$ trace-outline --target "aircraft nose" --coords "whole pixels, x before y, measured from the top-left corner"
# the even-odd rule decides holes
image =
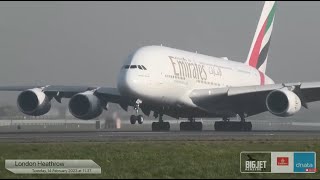
[[[136,95],[137,93],[138,84],[138,80],[133,76],[133,74],[127,71],[126,73],[120,74],[120,76],[118,80],[118,86],[119,92],[123,95],[127,95],[125,96],[132,95]]]

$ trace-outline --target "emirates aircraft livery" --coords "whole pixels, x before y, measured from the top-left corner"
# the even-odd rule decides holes
[[[267,1],[264,5],[247,59],[244,63],[230,60],[225,57],[214,57],[163,46],[145,46],[138,49],[127,58],[120,70],[117,82],[117,88],[103,87],[46,85],[47,86],[10,86],[0,87],[1,91],[21,91],[17,99],[17,106],[23,113],[33,116],[45,115],[51,109],[51,102],[52,98],[61,103],[61,98],[70,98],[68,106],[70,112],[74,117],[85,120],[96,118],[106,109],[109,102],[119,104],[126,112],[129,106],[133,106],[137,113],[130,117],[131,124],[142,124],[145,116],[153,116],[160,120],[152,123],[152,131],[170,131],[170,123],[163,120],[163,114],[175,118],[187,118],[188,121],[180,123],[180,130],[202,130],[202,123],[195,118],[221,118],[222,121],[215,122],[215,130],[231,130],[248,131],[252,130],[252,122],[246,122],[244,118],[268,111],[276,116],[286,117],[294,114],[300,110],[301,106],[308,108],[307,103],[320,100],[320,82],[275,83],[266,73],[268,55],[275,15],[276,1]],[[230,121],[230,117],[240,116],[241,121]]]

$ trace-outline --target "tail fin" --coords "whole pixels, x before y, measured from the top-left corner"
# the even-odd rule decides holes
[[[253,40],[251,46],[247,59],[245,63],[246,64],[256,68],[260,71],[264,73],[265,73],[266,69],[268,55],[269,45],[270,47],[271,36],[273,25],[275,15],[276,3],[275,1],[266,1],[263,8]]]

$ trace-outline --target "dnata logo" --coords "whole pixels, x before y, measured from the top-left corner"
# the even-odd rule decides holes
[[[316,172],[316,164],[315,160],[316,155],[315,152],[295,152],[294,155],[294,172]]]
[[[297,163],[295,166],[298,168],[313,168],[313,164],[311,163]]]
[[[277,166],[288,166],[289,164],[289,157],[277,157]]]

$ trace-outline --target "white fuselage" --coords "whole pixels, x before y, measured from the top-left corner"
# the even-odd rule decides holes
[[[196,107],[189,97],[191,91],[198,89],[209,89],[240,86],[274,84],[273,80],[253,67],[237,62],[221,58],[213,57],[191,52],[176,49],[162,46],[145,46],[134,52],[125,62],[119,73],[118,82],[118,88],[122,96],[127,96],[139,99],[143,102],[149,102],[161,105],[179,106],[180,105],[191,107]],[[136,68],[125,68],[126,65],[136,65]],[[139,69],[138,65],[143,65],[147,70]]]

